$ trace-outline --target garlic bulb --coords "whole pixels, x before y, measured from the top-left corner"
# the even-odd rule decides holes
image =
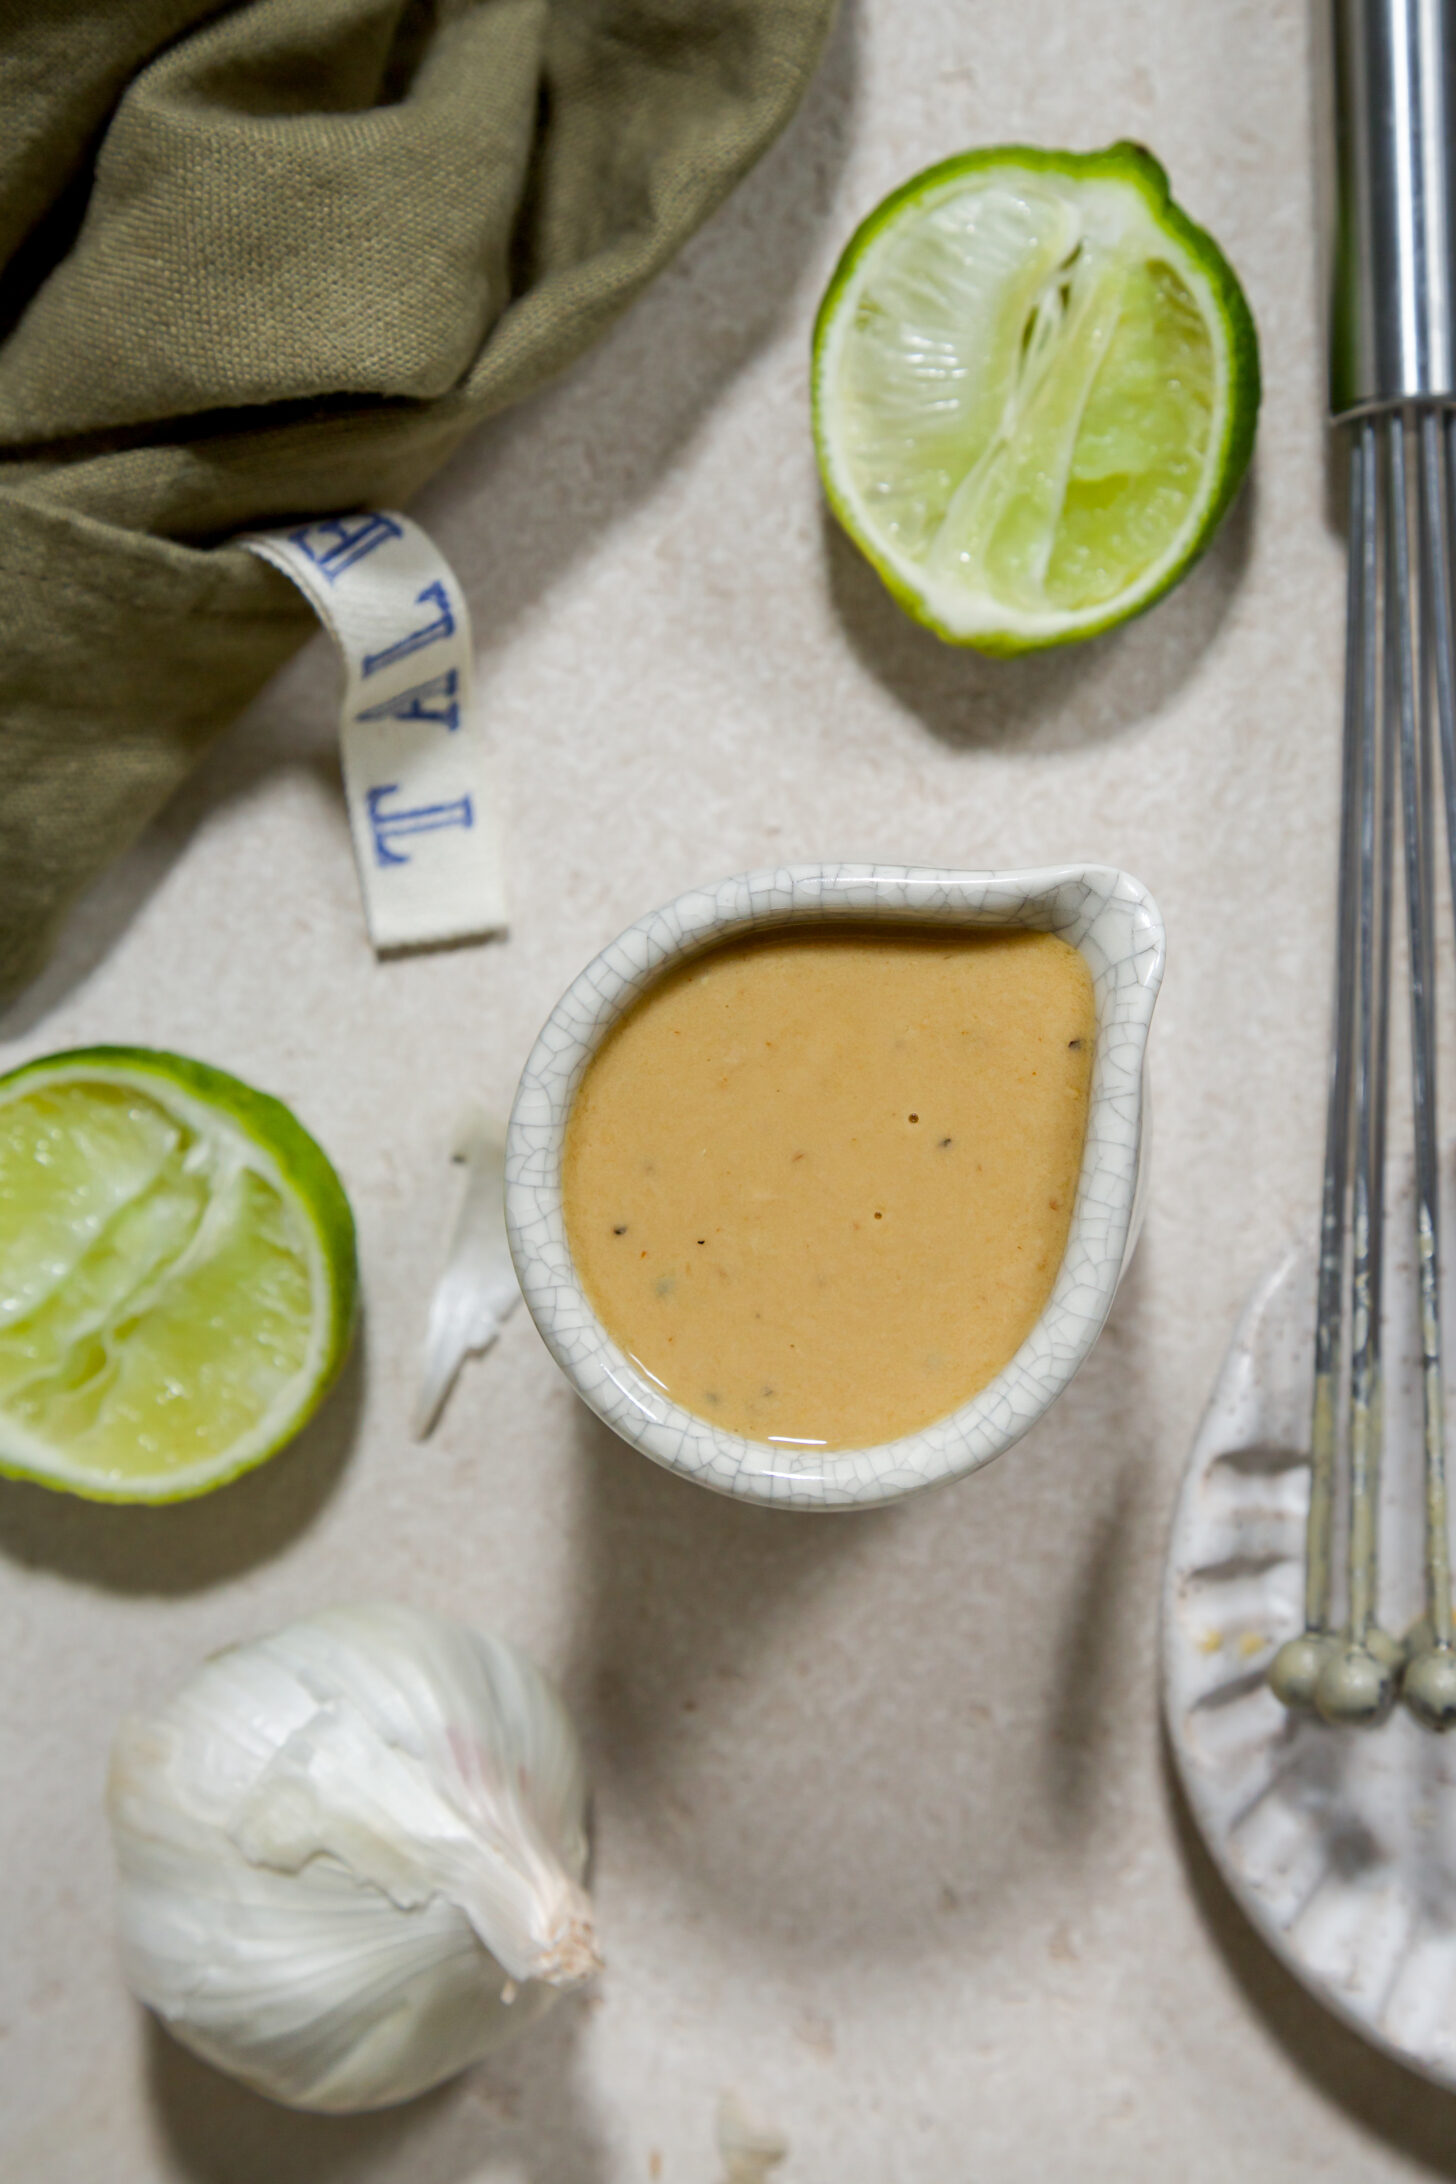
[[[530,1660],[502,1641],[400,1606],[362,1605],[333,1609],[212,1657],[167,1706],[123,1723],[113,1749],[107,1799],[120,1876],[120,1941],[126,1981],[188,2048],[262,2092],[296,2107],[341,2112],[400,2102],[463,2068],[598,1968],[585,1892],[584,1774],[576,1734],[560,1701]]]

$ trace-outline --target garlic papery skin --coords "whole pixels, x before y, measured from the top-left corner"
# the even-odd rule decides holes
[[[576,1735],[561,1700],[528,1658],[505,1642],[400,1605],[339,1606],[212,1657],[162,1709],[123,1721],[113,1748],[106,1799],[118,1864],[120,1949],[127,1983],[195,2053],[271,2097],[300,2108],[342,2113],[404,2101],[465,2067],[599,1968],[586,1893],[585,1777]]]

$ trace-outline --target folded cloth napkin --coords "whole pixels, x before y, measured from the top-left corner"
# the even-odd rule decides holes
[[[604,329],[741,176],[792,113],[817,56],[835,0],[201,0],[47,0],[0,12],[0,764],[0,994],[37,969],[59,913],[155,812],[208,743],[307,635],[312,620],[288,581],[227,540],[238,528],[406,500],[476,422],[540,386]]]

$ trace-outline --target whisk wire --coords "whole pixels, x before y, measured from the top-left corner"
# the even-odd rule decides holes
[[[1311,1439],[1311,1479],[1305,1571],[1305,1623],[1307,1632],[1324,1635],[1332,1632],[1332,1542],[1337,1441],[1337,1387],[1341,1376],[1348,1209],[1352,1185],[1351,1099],[1357,986],[1353,972],[1360,935],[1363,788],[1362,775],[1366,737],[1364,653],[1366,630],[1373,627],[1375,544],[1372,534],[1369,554],[1352,550],[1348,565],[1345,692],[1334,1031],[1328,1084],[1325,1159],[1320,1222]],[[1367,433],[1351,436],[1349,485],[1352,538],[1363,540],[1371,483],[1366,476]]]
[[[1392,587],[1391,627],[1396,649],[1395,668],[1407,906],[1417,1255],[1428,1569],[1435,1531],[1429,1521],[1434,1494],[1444,1523],[1444,1463],[1439,1296],[1439,1224],[1433,974],[1434,936],[1430,723],[1435,621],[1431,596],[1435,571],[1423,550],[1424,581],[1413,598],[1410,581],[1410,536],[1407,506],[1407,424],[1397,412],[1388,418]],[[1431,502],[1425,424],[1438,422],[1430,415],[1419,422],[1421,453],[1416,478],[1423,548],[1440,520],[1439,498]],[[1447,1599],[1445,1639],[1450,1637]]]
[[[1354,1073],[1354,1168],[1352,1209],[1350,1487],[1347,1615],[1351,1643],[1363,1649],[1373,1620],[1377,1585],[1378,1536],[1376,1518],[1384,1420],[1382,1356],[1384,1241],[1384,1179],[1389,1037],[1388,985],[1391,857],[1391,751],[1384,708],[1378,702],[1380,671],[1380,467],[1376,425],[1364,422],[1358,429],[1365,480],[1359,557],[1362,565],[1361,696],[1361,781],[1357,1033]],[[1388,634],[1392,586],[1384,587]],[[1391,512],[1387,471],[1387,545]],[[1384,665],[1388,676],[1392,653],[1386,648]]]

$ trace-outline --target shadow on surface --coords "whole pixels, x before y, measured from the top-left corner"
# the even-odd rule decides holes
[[[1197,666],[1230,607],[1248,561],[1257,511],[1257,455],[1244,487],[1205,555],[1177,588],[1138,619],[1100,638],[1007,660],[946,643],[909,618],[826,509],[822,517],[830,592],[849,641],[861,661],[895,699],[945,743],[974,749],[1015,740],[1032,752],[1059,752],[1083,748],[1127,732],[1169,703]]]
[[[793,1617],[806,1598],[830,1582],[845,1557],[861,1554],[899,1521],[899,1512],[874,1510],[837,1516],[765,1508],[721,1496],[660,1468],[623,1444],[602,1422],[583,1409],[578,1415],[588,1506],[585,1603],[568,1682],[608,1772],[649,1806],[658,1790],[681,1807],[682,1799],[669,1778],[675,1771],[675,1732],[685,1714],[714,1713],[725,1687],[746,1687],[775,1647],[792,1638]]]
[[[802,104],[779,140],[623,317],[567,375],[477,433],[421,498],[416,513],[445,532],[453,510],[467,503],[489,512],[477,535],[483,548],[463,575],[478,645],[495,643],[644,499],[686,449],[716,403],[779,330],[816,252],[849,149],[858,75],[859,0],[844,0]],[[801,363],[807,404],[808,326]]]
[[[701,1915],[804,1961],[903,1961],[940,1945],[948,1911],[960,1920],[953,1947],[978,1951],[1050,1861],[1061,1869],[1094,1852],[1125,1757],[1144,1601],[1125,1582],[1129,1555],[1147,1555],[1148,1497],[1138,1493],[1147,1436],[1141,1320],[1131,1274],[1104,1337],[1063,1403],[1024,1442],[978,1476],[889,1509],[828,1514],[765,1509],[719,1497],[646,1461],[581,1412],[580,1614],[565,1682],[619,1859],[644,1865],[690,1920]]]
[[[85,892],[61,923],[42,969],[0,1013],[0,1042],[23,1039],[93,973],[145,906],[181,852],[193,828],[176,829],[178,798],[112,866]]]
[[[1131,1580],[1139,1544],[1138,1531],[1149,1505],[1146,1457],[1142,1452],[1125,1455],[1115,1473],[1107,1506],[1095,1513],[1082,1542],[1081,1559],[1064,1594],[1056,1624],[1055,1661],[1045,1779],[1051,1822],[1060,1840],[1075,1842],[1092,1822],[1109,1767],[1117,1761],[1112,1745],[1125,1728],[1126,1683],[1120,1679],[1121,1667],[1136,1655],[1135,1622],[1144,1605]]]
[[[240,723],[242,732],[224,734],[140,838],[83,895],[59,929],[54,947],[41,972],[0,1013],[0,1043],[25,1038],[97,970],[145,907],[217,806],[243,800],[285,767],[311,777],[319,795],[335,813],[341,844],[348,836],[337,747],[336,668],[332,651],[319,640],[311,643],[258,704]],[[280,688],[288,690],[290,702],[279,703]]]
[[[0,1552],[24,1566],[50,1569],[75,1581],[130,1594],[181,1595],[213,1585],[274,1556],[312,1523],[332,1493],[349,1460],[355,1441],[363,1402],[365,1338],[362,1329],[336,1386],[294,1443],[233,1483],[195,1500],[157,1507],[98,1503],[17,1481],[0,1480]]]
[[[520,2043],[502,2050],[470,2073],[400,2106],[353,2116],[310,2115],[283,2107],[234,2082],[185,2050],[151,2017],[148,2021],[148,2072],[151,2103],[177,2175],[189,2184],[366,2184],[407,2175],[411,2184],[472,2184],[489,2154],[506,2150],[515,2158],[511,2174],[530,2184],[609,2184],[606,2149],[576,2079],[576,2050],[588,2003],[565,2000]]]
[[[1306,2079],[1352,2122],[1437,2178],[1456,2179],[1456,2098],[1373,2047],[1318,2003],[1283,1965],[1252,1926],[1225,1885],[1205,1847],[1182,1792],[1165,1734],[1163,1741],[1163,1768],[1181,1854],[1199,1916],[1237,1983],[1243,1997]]]

